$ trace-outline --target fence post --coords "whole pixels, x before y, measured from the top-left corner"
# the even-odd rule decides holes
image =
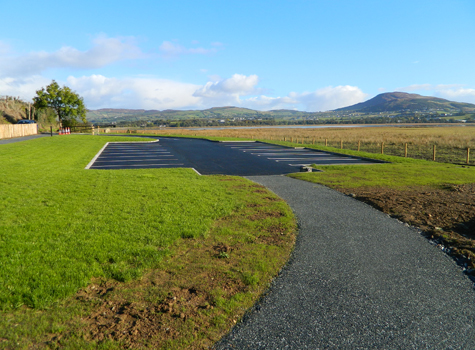
[[[384,142],[381,142],[381,154],[384,154]]]
[[[357,150],[360,151],[360,139],[358,142],[358,146]]]
[[[408,146],[406,142],[405,144],[404,157],[408,158],[407,157],[408,151]]]
[[[467,152],[466,163],[469,164],[470,160],[470,149],[471,148],[467,147]]]
[[[341,140],[340,143],[340,149],[343,149],[343,140]]]
[[[316,144],[315,143],[315,138],[313,138],[312,141],[312,145]]]
[[[53,128],[54,127],[50,126],[50,132],[51,138],[53,135]]]
[[[328,144],[327,140],[328,141],[329,140],[325,139],[325,146],[329,145]]]
[[[434,143],[433,148],[433,161],[437,160],[436,159],[436,146]]]

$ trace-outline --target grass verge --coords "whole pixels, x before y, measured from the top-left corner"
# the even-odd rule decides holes
[[[0,348],[58,347],[67,348],[109,348],[140,347],[165,348],[200,348],[208,346],[218,339],[258,297],[288,258],[294,241],[295,220],[287,205],[264,188],[242,178],[219,176],[199,176],[190,169],[152,169],[119,171],[83,170],[89,161],[107,141],[132,140],[128,138],[71,135],[66,137],[43,138],[20,143],[4,145],[0,148],[1,175],[0,208],[2,219],[0,225]]]
[[[329,147],[310,147],[310,148],[350,155],[375,159],[386,161],[391,163],[370,165],[328,166],[317,166],[324,172],[314,173],[298,173],[290,175],[293,177],[313,182],[317,182],[332,187],[339,187],[352,188],[366,186],[398,188],[417,185],[420,186],[443,186],[447,184],[458,184],[473,183],[475,178],[475,167],[443,163],[393,156],[381,155],[348,150],[342,150]]]

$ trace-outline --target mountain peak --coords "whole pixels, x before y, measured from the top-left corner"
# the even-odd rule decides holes
[[[475,110],[475,105],[467,103],[462,103],[454,102],[440,98],[433,97],[416,94],[401,92],[389,92],[380,94],[367,101],[343,108],[336,109],[335,111],[351,111],[369,113],[390,112],[405,110],[410,110],[414,111],[419,110],[426,110],[430,109],[447,111],[460,110]]]

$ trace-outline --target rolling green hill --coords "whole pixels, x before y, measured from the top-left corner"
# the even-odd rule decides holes
[[[194,119],[235,120],[248,120],[271,119],[278,121],[296,121],[306,119],[312,120],[329,118],[346,119],[359,118],[367,116],[371,117],[382,112],[401,114],[420,113],[418,114],[433,115],[446,114],[450,115],[461,112],[466,114],[475,113],[475,105],[468,103],[459,103],[439,98],[399,92],[381,94],[365,102],[327,112],[308,112],[284,109],[265,111],[258,111],[250,109],[231,106],[221,107],[215,107],[203,110],[165,110],[121,109],[107,109],[89,110],[86,117],[91,123],[144,122],[161,120],[166,121],[174,121]]]

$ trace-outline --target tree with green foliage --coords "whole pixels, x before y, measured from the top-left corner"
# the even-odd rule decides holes
[[[83,98],[66,86],[61,87],[54,79],[51,84],[46,87],[36,91],[37,96],[33,98],[34,102],[34,106],[36,109],[51,108],[54,110],[62,125],[74,125],[79,119],[86,123],[86,108],[84,104]]]

